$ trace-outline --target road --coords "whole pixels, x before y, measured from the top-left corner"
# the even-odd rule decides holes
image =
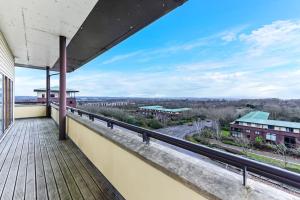
[[[198,123],[196,124],[195,122],[191,125],[181,125],[169,127],[158,129],[155,131],[162,133],[179,138],[184,139],[186,135],[191,135],[198,132],[204,128],[205,127],[212,127],[212,122],[207,120],[203,120],[202,123]],[[197,125],[198,124],[198,127]]]

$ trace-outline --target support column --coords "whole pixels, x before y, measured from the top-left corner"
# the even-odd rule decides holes
[[[49,66],[47,66],[46,69],[46,116],[49,117],[50,117],[50,75]]]
[[[60,36],[59,46],[60,52],[60,66],[59,85],[59,140],[65,140],[66,138],[66,71],[67,65],[66,38],[65,36]]]

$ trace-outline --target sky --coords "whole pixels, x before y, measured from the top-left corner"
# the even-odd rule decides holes
[[[216,0],[189,0],[188,2],[148,26],[124,41],[67,76],[67,87],[80,90],[79,96],[136,97],[172,97],[247,98],[280,98],[285,99],[300,98],[300,0],[228,0],[224,1]],[[45,71],[21,68],[16,68],[16,96],[34,96],[33,89],[45,87]],[[58,85],[58,77],[51,77],[51,86]]]

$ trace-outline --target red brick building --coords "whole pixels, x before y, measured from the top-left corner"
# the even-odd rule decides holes
[[[70,89],[66,89],[67,96],[66,97],[66,102],[67,106],[74,107],[78,106],[77,105],[76,98],[75,94],[80,91]],[[46,103],[46,90],[45,88],[41,88],[39,89],[34,89],[34,92],[37,92],[37,101],[41,103]],[[59,87],[51,87],[50,92],[50,101],[59,103]]]
[[[300,147],[300,123],[268,119],[270,114],[266,112],[254,111],[256,112],[251,112],[240,118],[236,120],[230,124],[231,135],[235,137],[246,137],[253,141],[259,136],[266,142],[277,144],[284,144],[288,147]]]

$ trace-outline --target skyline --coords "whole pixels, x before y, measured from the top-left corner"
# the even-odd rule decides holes
[[[262,2],[256,1],[239,2],[234,0],[224,2],[212,1],[208,2],[191,0],[184,5],[155,22],[112,49],[101,55],[74,72],[67,75],[67,87],[80,90],[79,96],[144,97],[177,97],[218,98],[300,98],[300,82],[299,78],[300,72],[300,2],[295,0],[287,1],[279,0],[275,2],[270,0]],[[45,72],[40,70],[16,68],[16,96],[34,96],[33,89],[45,86]],[[58,80],[55,76],[51,81],[52,86],[58,85]]]

